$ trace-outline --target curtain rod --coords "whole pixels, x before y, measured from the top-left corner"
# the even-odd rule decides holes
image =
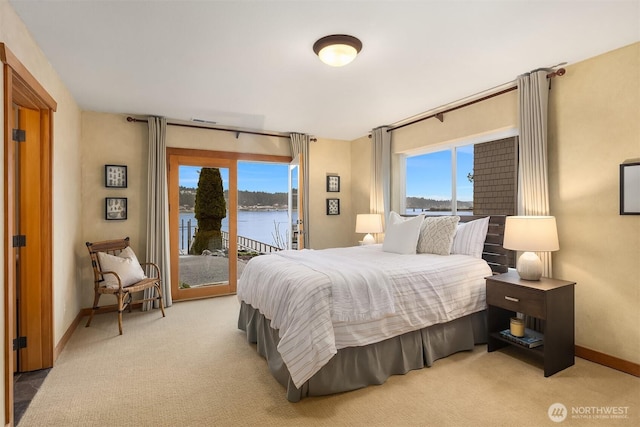
[[[434,117],[443,122],[443,115],[445,114],[489,99],[512,91],[517,89],[516,81],[514,81],[506,84],[515,84],[513,86],[468,102],[452,107],[424,117],[419,118],[397,126],[392,126],[387,129],[388,132],[426,120]],[[561,68],[546,75],[547,78],[552,78],[558,76],[563,76],[566,72],[565,68]]]
[[[214,130],[231,132],[236,133],[236,139],[240,133],[253,134],[253,135],[268,136],[283,138],[290,138],[289,135],[248,130],[232,129],[220,127],[200,125],[196,124],[171,122],[167,121],[167,125],[193,128]],[[148,123],[148,119],[139,119],[129,116],[125,119],[129,122],[141,122]],[[318,140],[315,138],[310,138],[310,141],[314,142]]]

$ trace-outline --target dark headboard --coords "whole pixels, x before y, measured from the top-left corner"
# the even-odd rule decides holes
[[[460,215],[460,222],[468,222],[482,218],[490,217],[489,224],[482,257],[490,266],[494,274],[507,273],[509,266],[509,251],[503,247],[504,233],[506,219],[506,215]],[[403,215],[408,217],[416,215]]]
[[[508,250],[504,249],[503,244],[505,223],[506,215],[491,215],[483,252],[482,257],[490,266],[494,274],[503,273],[507,272],[509,267]],[[468,222],[477,219],[486,217],[486,215],[460,215],[460,222]]]

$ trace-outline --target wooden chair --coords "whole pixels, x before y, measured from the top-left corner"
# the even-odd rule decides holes
[[[147,262],[139,264],[145,272],[140,272],[141,279],[129,285],[126,279],[114,271],[106,271],[101,268],[100,258],[110,258],[98,254],[101,253],[113,256],[117,256],[129,246],[129,237],[122,239],[86,243],[91,259],[94,276],[94,287],[95,293],[93,306],[86,327],[90,326],[95,312],[100,308],[98,304],[100,298],[104,293],[117,296],[119,332],[122,336],[122,313],[126,307],[131,313],[131,304],[157,300],[163,317],[165,317],[160,271],[156,264]],[[155,289],[155,296],[133,300],[133,294],[148,289]],[[137,258],[134,263],[137,267]]]

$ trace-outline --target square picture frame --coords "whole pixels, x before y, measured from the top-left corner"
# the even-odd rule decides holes
[[[640,215],[640,162],[620,164],[620,215]]]
[[[340,177],[335,175],[330,175],[326,177],[326,191],[329,192],[340,192]]]
[[[110,188],[127,188],[127,165],[105,165],[105,187]]]
[[[105,200],[105,220],[126,220],[128,215],[128,207],[127,198],[121,197],[106,197]]]
[[[340,213],[340,199],[334,198],[327,198],[326,201],[326,214],[329,215],[339,215]]]

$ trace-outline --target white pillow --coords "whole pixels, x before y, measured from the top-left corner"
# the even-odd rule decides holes
[[[422,224],[417,245],[417,253],[427,253],[441,255],[450,255],[456,230],[460,217],[458,216],[442,216],[440,217],[427,217]]]
[[[145,274],[133,250],[129,246],[116,256],[111,255],[103,252],[98,252],[98,259],[102,271],[112,271],[119,275],[123,287],[129,286],[145,278]],[[106,274],[102,277],[105,278],[101,285],[110,288],[118,288],[118,282],[114,275],[110,274]]]
[[[458,254],[469,255],[477,258],[482,258],[482,253],[484,249],[484,244],[488,229],[489,221],[489,217],[487,217],[459,224],[453,243],[451,254]]]
[[[389,216],[386,226],[385,235],[383,243],[383,251],[402,254],[416,254],[416,246],[419,234],[420,228],[424,219],[424,215],[420,215],[416,217],[404,218],[392,211]]]

